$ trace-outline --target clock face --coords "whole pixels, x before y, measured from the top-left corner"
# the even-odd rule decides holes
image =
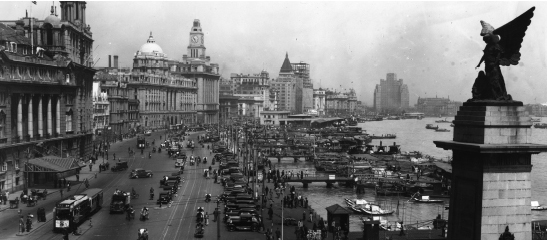
[[[199,37],[195,35],[192,37],[192,42],[197,43],[199,39]]]

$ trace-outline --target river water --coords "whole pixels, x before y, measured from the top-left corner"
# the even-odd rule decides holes
[[[325,208],[334,204],[338,204],[345,207],[344,198],[355,199],[364,199],[370,202],[380,203],[387,208],[397,209],[397,205],[399,205],[398,211],[392,215],[380,218],[391,223],[398,221],[403,221],[407,224],[427,221],[434,219],[439,213],[447,220],[448,210],[444,210],[444,205],[448,205],[448,199],[442,204],[421,204],[409,202],[407,197],[393,197],[375,196],[373,189],[366,189],[365,194],[356,194],[354,189],[336,185],[328,190],[325,183],[313,183],[306,189],[302,188],[302,184],[295,183],[296,190],[308,198],[310,204],[320,216],[326,219],[327,215]],[[425,118],[421,120],[412,119],[402,120],[389,120],[360,123],[358,124],[371,135],[396,134],[397,139],[382,139],[382,145],[391,145],[395,142],[401,146],[401,151],[419,151],[426,155],[433,156],[437,158],[450,158],[453,152],[434,147],[434,140],[452,140],[453,130],[449,123],[434,123],[441,118]],[[532,201],[538,201],[542,205],[547,205],[547,162],[547,152],[532,156],[533,169],[532,174]],[[294,163],[284,159],[278,168],[283,169],[307,169],[311,172],[315,171],[313,164],[302,162]],[[532,143],[547,144],[547,129],[540,129],[532,128]],[[359,218],[366,215],[350,215],[350,231],[359,231],[362,225]],[[437,132],[424,128],[428,122],[450,130],[450,132]],[[539,211],[533,211],[532,220],[539,220],[547,219],[547,212]],[[372,145],[380,145],[380,140],[373,140]],[[547,118],[543,118],[541,122],[547,122]],[[453,117],[446,120],[452,121]]]

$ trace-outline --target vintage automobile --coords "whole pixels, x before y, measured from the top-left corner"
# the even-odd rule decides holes
[[[228,221],[227,227],[229,231],[258,231],[259,229],[259,220],[251,214],[247,213],[242,213],[238,216],[230,217]]]
[[[171,192],[161,192],[157,201],[157,204],[167,204],[172,201],[172,196]]]
[[[125,161],[121,161],[123,162],[116,162],[116,164],[115,165],[111,167],[111,171],[115,172],[118,171],[122,171],[128,169],[128,163]]]
[[[145,132],[144,135],[147,136],[151,136],[152,132],[153,131],[149,130]]]
[[[179,168],[184,168],[185,162],[185,158],[177,158],[175,163],[175,167],[177,168],[181,167]]]
[[[130,178],[151,178],[153,177],[153,173],[149,170],[147,170],[140,168],[136,168],[138,169],[133,169],[131,173],[130,174]]]
[[[165,177],[163,177],[160,181],[160,186],[168,185],[166,184],[171,181],[175,181],[177,185],[180,184],[180,177],[178,176],[165,176]],[[167,179],[165,178],[166,177],[167,177]]]

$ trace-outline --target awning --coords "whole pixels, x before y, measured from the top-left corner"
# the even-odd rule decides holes
[[[77,158],[64,158],[53,156],[45,156],[45,157],[30,159],[26,164],[27,167],[25,169],[26,172],[46,172],[55,173],[64,172],[80,168],[85,166],[85,164],[80,164]]]

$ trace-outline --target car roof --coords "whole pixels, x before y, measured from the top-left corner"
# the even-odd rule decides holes
[[[143,170],[145,169],[142,168],[135,168],[134,171]]]

